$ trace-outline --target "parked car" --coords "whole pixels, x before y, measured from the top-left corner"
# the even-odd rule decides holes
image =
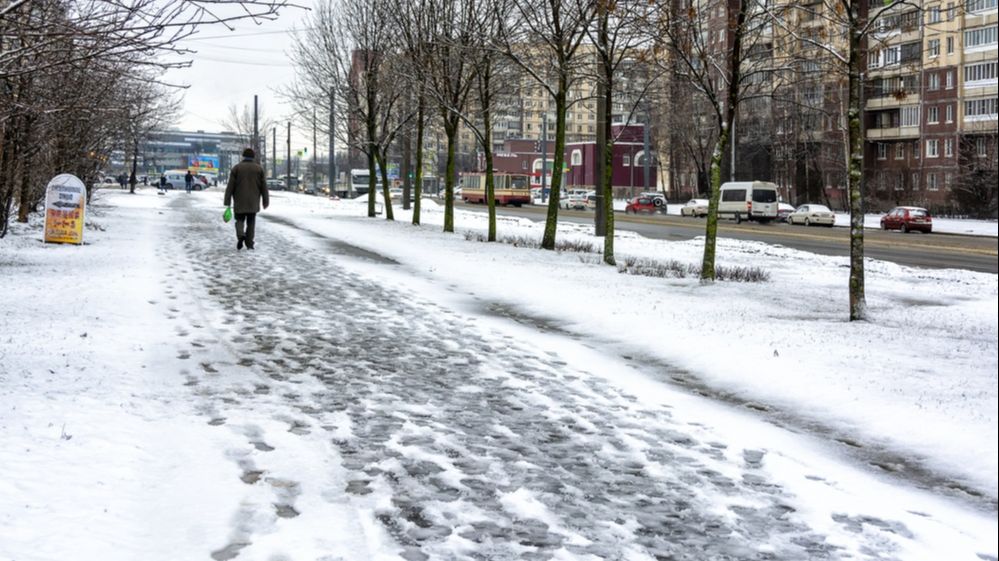
[[[719,217],[732,217],[738,223],[744,220],[755,221],[765,223],[778,218],[778,193],[776,183],[760,181],[746,181],[744,182],[726,182],[721,185],[721,194],[718,211]]]
[[[586,206],[586,198],[589,192],[590,191],[579,189],[572,189],[574,190],[564,191],[560,199],[559,204],[560,208],[567,209],[585,210]]]
[[[661,207],[661,212],[666,215],[666,208],[668,205],[664,192],[655,191],[653,192],[645,192],[639,193],[639,196],[648,197],[652,199],[654,204],[657,208]]]
[[[691,199],[680,208],[680,216],[701,217],[707,216],[708,212],[709,201],[706,199],[698,199]]]
[[[817,225],[821,225],[833,227],[835,223],[835,215],[829,208],[824,205],[818,204],[806,204],[800,206],[793,212],[789,215],[787,219],[790,224],[802,224],[806,226]]]
[[[665,206],[656,206],[653,198],[644,196],[631,198],[628,202],[625,209],[626,214],[637,214],[641,213],[652,214],[658,211],[665,212]]]
[[[591,191],[586,195],[585,205],[586,210],[596,210],[597,206],[597,196],[595,191]]]
[[[778,203],[777,218],[775,219],[779,222],[787,222],[790,214],[796,210],[794,206],[786,203],[780,202],[782,203]]]
[[[281,191],[285,189],[285,185],[283,181],[279,179],[268,179],[266,180],[268,191]]]
[[[903,206],[894,208],[881,218],[880,224],[883,230],[892,230],[897,229],[904,233],[912,231],[920,231],[926,233],[932,233],[932,218],[928,210],[924,208]]]

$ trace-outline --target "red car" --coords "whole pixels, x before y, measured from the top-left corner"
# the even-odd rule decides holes
[[[920,231],[926,233],[932,233],[932,219],[929,212],[925,208],[904,206],[894,208],[881,218],[880,224],[883,230],[899,230],[903,233],[914,231]]]
[[[653,198],[645,196],[641,196],[630,199],[628,202],[625,210],[626,214],[632,214],[645,213],[652,214],[661,210],[665,212],[666,205],[657,206]]]

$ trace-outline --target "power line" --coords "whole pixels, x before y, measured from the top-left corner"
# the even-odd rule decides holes
[[[223,35],[205,36],[197,36],[185,38],[183,41],[196,41],[242,37],[252,37],[265,35],[286,34],[290,35],[296,31],[301,31],[310,30],[314,28],[301,28],[299,29],[294,29],[270,31],[265,31],[246,33],[235,33]]]

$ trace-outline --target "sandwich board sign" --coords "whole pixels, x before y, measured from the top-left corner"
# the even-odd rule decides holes
[[[44,242],[61,243],[82,244],[86,202],[86,187],[80,179],[71,174],[60,174],[53,178],[46,187],[45,208]]]

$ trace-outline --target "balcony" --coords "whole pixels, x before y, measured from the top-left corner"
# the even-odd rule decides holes
[[[896,97],[892,95],[873,98],[869,98],[866,102],[864,109],[868,111],[882,109],[895,108],[904,105],[910,105],[919,104],[921,97],[917,94],[911,93],[904,96]]]
[[[919,126],[907,126],[905,127],[879,128],[873,129],[867,129],[866,134],[866,140],[871,141],[892,140],[919,139]]]

